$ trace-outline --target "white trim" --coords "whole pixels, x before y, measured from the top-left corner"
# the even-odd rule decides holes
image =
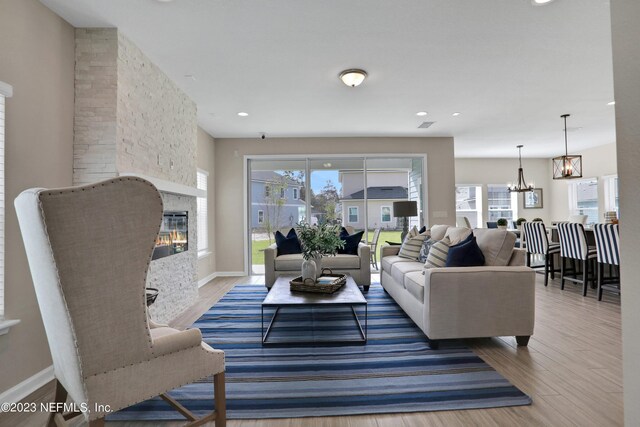
[[[209,172],[203,169],[199,168],[197,168],[197,172],[198,172],[207,176],[207,177],[209,176]]]
[[[199,251],[197,255],[198,259],[199,260],[209,256],[213,254],[212,253],[210,250],[206,249],[206,250]]]
[[[0,336],[8,333],[11,327],[16,325],[21,322],[20,321],[19,319],[0,319]]]
[[[249,208],[249,198],[252,197],[248,174],[249,170],[249,161],[250,157],[244,154],[243,159],[243,217],[245,226],[243,231],[244,233],[244,239],[242,251],[243,255],[243,261],[244,275],[249,275],[249,265],[251,254],[249,250],[250,246],[250,236],[251,228]]]
[[[359,223],[359,207],[357,206],[347,206],[347,219],[346,223],[349,224],[355,224]],[[355,221],[351,221],[351,215],[350,210],[353,208],[357,209],[356,210],[356,219]]]
[[[242,271],[222,271],[216,273],[217,277],[240,277],[247,276],[249,275]]]
[[[195,187],[191,187],[186,185],[180,184],[165,180],[141,174],[124,172],[117,175],[122,176],[129,176],[141,178],[146,180],[153,184],[159,191],[167,193],[196,197],[206,197],[206,192]]]
[[[390,206],[389,206],[384,205],[380,206],[380,222],[383,223],[387,224],[392,222],[392,207]],[[388,208],[389,210],[389,220],[387,221],[384,220],[383,208]]]
[[[219,273],[218,272],[214,272],[203,278],[199,280],[198,281],[198,288],[200,288],[208,283],[217,277],[218,277]]]
[[[13,96],[13,87],[7,83],[0,81],[0,95],[4,96],[5,98],[9,98]]]
[[[54,370],[53,366],[50,366],[30,377],[18,384],[0,394],[0,402],[5,403],[17,403],[36,391],[54,379]]]

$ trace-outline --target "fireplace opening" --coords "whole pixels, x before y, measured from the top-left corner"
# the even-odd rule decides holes
[[[152,260],[157,259],[188,251],[188,211],[165,211],[163,214],[163,219],[160,231],[156,240],[156,244],[153,253]]]

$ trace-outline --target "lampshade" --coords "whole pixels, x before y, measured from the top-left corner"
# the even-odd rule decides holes
[[[345,85],[353,87],[359,86],[363,82],[367,76],[367,74],[364,70],[358,69],[350,69],[344,71],[340,73],[339,77]]]
[[[417,211],[417,201],[398,201],[393,203],[393,217],[410,217],[417,216],[418,212]]]

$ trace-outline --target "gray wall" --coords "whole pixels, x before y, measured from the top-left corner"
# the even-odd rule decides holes
[[[618,172],[620,183],[620,202],[621,218],[628,218],[621,225],[622,320],[625,424],[629,426],[637,426],[640,422],[640,336],[640,288],[638,281],[640,274],[640,264],[637,260],[640,249],[640,223],[637,219],[640,215],[640,197],[638,197],[638,184],[640,180],[640,101],[640,23],[640,2],[636,0],[616,0],[611,2],[614,77],[615,95]]]
[[[5,313],[7,318],[20,319],[21,323],[11,329],[8,334],[0,336],[0,392],[10,388],[51,365],[50,353],[34,291],[14,208],[13,201],[21,191],[33,187],[63,187],[72,185],[72,157],[74,97],[74,31],[71,26],[36,0],[0,0],[0,80],[13,85],[15,95],[6,101],[6,191],[5,204],[6,208]]]
[[[428,211],[427,216],[429,223],[455,224],[454,163],[453,138],[375,138],[277,138],[264,140],[252,139],[216,139],[215,170],[216,178],[216,231],[217,270],[221,272],[240,272],[244,270],[244,260],[246,256],[243,239],[245,227],[243,215],[244,203],[243,156],[263,154],[277,155],[338,154],[409,153],[411,154],[427,154]]]

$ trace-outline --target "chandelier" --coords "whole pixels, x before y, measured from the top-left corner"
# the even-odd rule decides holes
[[[553,158],[553,179],[573,179],[582,177],[582,155],[568,155],[567,140],[567,118],[571,115],[565,114],[560,117],[564,119],[565,155],[560,156]]]
[[[534,189],[534,184],[526,184],[526,180],[525,180],[522,166],[521,153],[521,149],[524,145],[519,145],[517,146],[519,153],[519,165],[518,172],[517,183],[513,184],[509,184],[508,187],[509,192],[528,192]]]

